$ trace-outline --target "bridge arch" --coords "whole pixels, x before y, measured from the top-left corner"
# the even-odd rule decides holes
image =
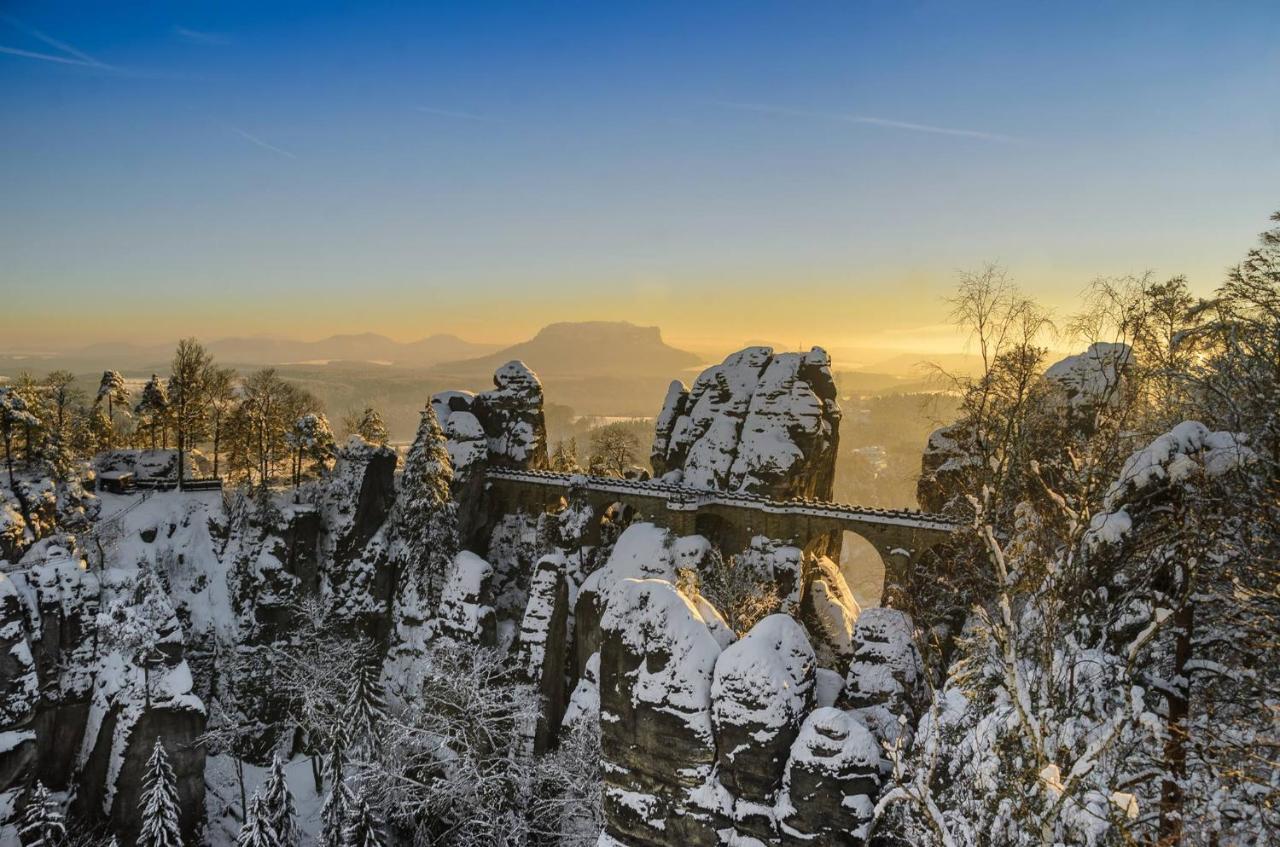
[[[877,606],[881,602],[888,564],[880,550],[865,537],[851,530],[842,530],[837,562],[860,607]]]

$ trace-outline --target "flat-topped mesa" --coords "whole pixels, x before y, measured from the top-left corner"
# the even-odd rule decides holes
[[[839,424],[841,415],[828,354],[817,346],[807,353],[775,353],[769,347],[749,347],[728,356],[723,363],[704,370],[689,389],[673,381],[657,420],[651,460],[656,475],[666,480],[701,489],[748,492],[778,499],[815,498],[829,501],[832,497]]]

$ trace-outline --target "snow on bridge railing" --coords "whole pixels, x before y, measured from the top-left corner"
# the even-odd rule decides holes
[[[811,499],[776,500],[758,494],[701,489],[654,480],[639,480],[538,470],[488,469],[487,476],[491,479],[546,485],[567,489],[582,488],[604,492],[653,496],[668,499],[664,495],[697,500],[703,503],[736,506],[742,505],[762,511],[785,514],[801,514],[820,517],[851,518],[870,523],[905,525],[939,531],[951,532],[960,528],[960,524],[942,515],[911,510],[878,509]]]

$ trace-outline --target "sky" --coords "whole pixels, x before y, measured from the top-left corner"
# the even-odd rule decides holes
[[[661,326],[668,340],[694,347],[756,338],[781,345],[943,350],[957,345],[944,304],[959,271],[998,261],[1033,295],[1065,315],[1092,278],[1132,273],[1187,274],[1197,292],[1209,293],[1280,205],[1280,2],[738,2],[245,3],[77,3],[0,1],[0,349],[61,349],[99,341],[270,334],[300,338],[373,330],[406,341],[443,331],[480,341],[518,341],[552,320],[619,319]]]

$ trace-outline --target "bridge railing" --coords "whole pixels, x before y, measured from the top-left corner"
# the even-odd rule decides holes
[[[578,488],[615,493],[686,498],[709,504],[742,505],[765,511],[788,514],[805,514],[820,517],[851,518],[886,523],[905,524],[949,532],[960,528],[956,522],[942,515],[911,510],[898,510],[856,506],[812,499],[778,500],[751,493],[708,490],[654,480],[645,481],[538,470],[491,469],[486,473],[490,478],[554,486],[568,490]]]

